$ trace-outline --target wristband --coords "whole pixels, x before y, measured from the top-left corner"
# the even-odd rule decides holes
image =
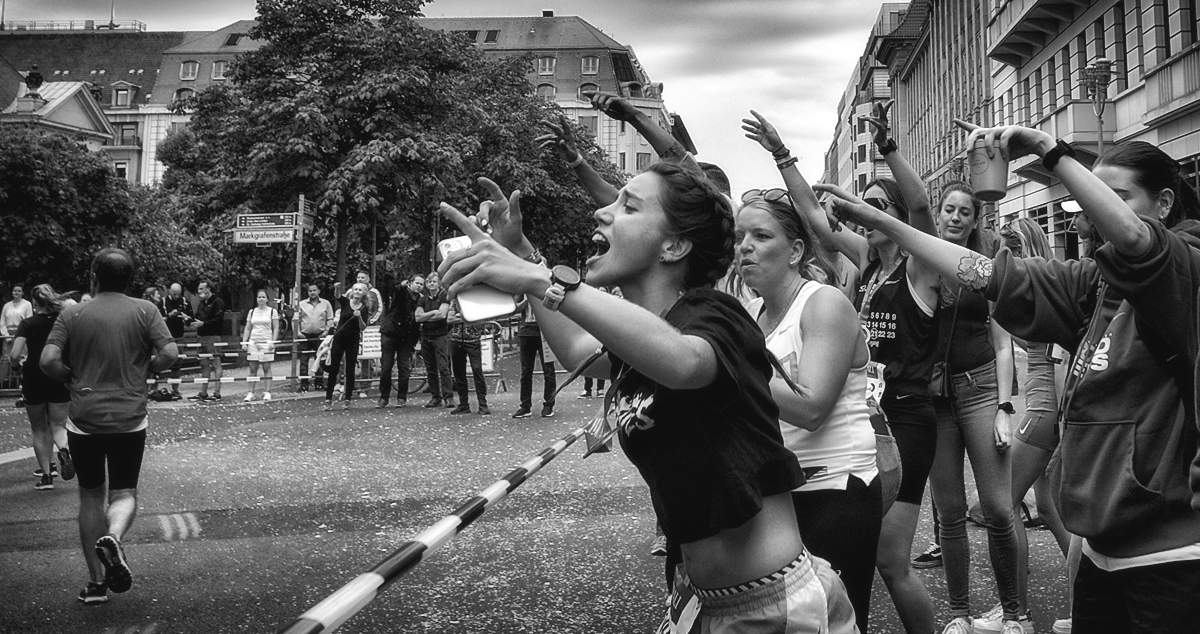
[[[1010,415],[1015,415],[1015,408],[1011,402],[1003,402],[998,404],[997,410],[1004,412]]]
[[[795,165],[799,160],[795,157],[791,157],[781,162],[777,163],[777,166],[780,171],[784,170]]]
[[[530,255],[524,258],[525,261],[536,264],[544,264],[545,260],[541,252],[535,247]]]
[[[894,139],[889,137],[883,144],[877,144],[880,155],[885,157],[892,152],[896,151],[898,147]]]
[[[790,155],[790,151],[785,145],[781,145],[780,147],[775,150],[771,151],[771,153],[776,159],[780,160],[784,159]]]
[[[1062,157],[1067,157],[1076,158],[1076,152],[1072,146],[1061,139],[1058,139],[1054,147],[1049,150],[1042,158],[1042,165],[1048,171],[1052,172]]]
[[[568,163],[568,167],[573,169],[577,167],[583,163],[585,159],[581,153],[577,153],[577,157],[573,160]]]

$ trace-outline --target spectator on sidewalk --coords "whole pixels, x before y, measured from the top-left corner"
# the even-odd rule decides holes
[[[407,283],[401,281],[392,289],[386,303],[387,309],[382,316],[380,331],[381,353],[380,397],[376,408],[383,408],[388,405],[392,388],[392,375],[393,367],[397,368],[396,397],[396,407],[406,407],[411,367],[412,356],[420,336],[420,326],[415,319],[415,311],[417,307],[418,293]],[[424,279],[418,276],[414,280],[420,280],[420,288],[424,289]]]
[[[520,401],[518,409],[512,416],[513,419],[531,417],[532,413],[532,386],[535,360],[540,358],[543,377],[543,403],[540,415],[544,418],[554,416],[556,382],[555,365],[552,359],[547,360],[538,323],[532,308],[527,298],[518,305],[518,309],[524,310],[524,319],[518,331],[519,352],[521,365],[520,386]]]
[[[280,319],[278,311],[270,305],[269,295],[265,289],[259,289],[256,294],[257,305],[247,313],[246,324],[241,339],[241,344],[246,351],[249,368],[250,379],[262,377],[264,386],[261,398],[265,402],[271,400],[272,366],[275,354],[275,346],[279,336]],[[253,401],[255,393],[255,381],[251,380],[248,385],[248,392],[243,402],[249,403]]]
[[[162,301],[162,310],[169,332],[178,345],[184,334],[187,323],[193,319],[191,305],[184,296],[182,287],[179,283],[175,283],[170,286],[168,294]],[[170,367],[171,391],[173,400],[182,400],[179,389],[180,369],[181,364],[179,359]]]
[[[422,355],[426,368],[427,380],[433,397],[425,406],[426,408],[453,407],[452,382],[450,368],[449,348],[447,339],[449,302],[446,292],[440,288],[438,274],[434,271],[426,277],[425,293],[420,297],[415,314],[416,321],[421,324],[421,345]]]
[[[222,356],[224,349],[221,345],[225,305],[222,299],[216,296],[216,286],[211,282],[203,279],[198,285],[199,303],[195,311],[195,324],[199,339],[201,356],[199,361],[205,381],[199,394],[193,398],[200,401],[221,400]],[[208,390],[210,376],[213,389],[210,397]]]
[[[329,301],[321,297],[319,287],[314,283],[309,283],[308,288],[308,298],[298,304],[300,319],[299,325],[300,335],[304,338],[303,349],[315,353],[319,347],[324,336],[333,325],[334,311]],[[309,372],[308,363],[302,360],[299,364],[301,380],[300,385],[300,391],[306,391],[310,388],[308,376]],[[324,372],[320,363],[315,363],[316,368],[314,373],[315,389],[324,389]]]
[[[65,308],[54,325],[40,359],[42,370],[51,378],[67,384],[71,395],[67,437],[79,480],[79,534],[91,579],[77,596],[85,605],[106,602],[108,589],[120,594],[131,589],[133,579],[120,542],[131,526],[137,511],[137,489],[146,440],[147,404],[144,382],[148,372],[168,369],[177,357],[177,348],[157,308],[150,303],[127,297],[124,293],[134,273],[133,259],[123,249],[105,248],[95,256],[90,270],[96,297],[90,302]]]
[[[7,358],[17,330],[21,322],[33,315],[32,305],[29,301],[24,299],[23,285],[17,284],[12,287],[11,294],[12,300],[6,303],[0,311],[0,334],[3,338],[3,357]]]
[[[487,390],[482,367],[481,329],[477,326],[469,324],[463,319],[458,301],[454,300],[451,304],[448,315],[451,362],[454,387],[459,399],[457,407],[451,411],[452,415],[470,413],[466,372],[467,362],[469,359],[480,415],[490,415],[490,410],[487,404]]]

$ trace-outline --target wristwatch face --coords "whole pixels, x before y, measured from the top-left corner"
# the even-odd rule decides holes
[[[561,285],[567,290],[571,290],[579,286],[581,282],[580,274],[567,266],[559,265],[552,268],[552,274],[554,282]]]

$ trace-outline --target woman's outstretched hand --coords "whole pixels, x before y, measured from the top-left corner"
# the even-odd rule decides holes
[[[539,145],[539,149],[553,149],[559,156],[563,160],[570,163],[576,161],[579,156],[575,138],[569,121],[560,116],[558,124],[548,120],[543,120],[538,124],[551,131],[550,133],[535,138],[535,142]]]
[[[633,122],[640,113],[629,101],[615,94],[602,92],[586,93],[585,96],[590,98],[593,108],[599,110],[611,118],[620,121]]]
[[[746,133],[746,137],[757,142],[765,149],[773,153],[780,151],[784,145],[775,127],[764,117],[752,109],[750,113],[754,118],[743,118],[741,127]]]
[[[894,104],[894,100],[890,99],[883,101],[875,101],[872,106],[872,112],[870,116],[860,117],[860,120],[865,121],[874,128],[873,140],[875,144],[881,146],[887,143],[890,133],[889,111]]]
[[[531,285],[536,284],[538,277],[547,278],[548,274],[541,266],[525,261],[494,239],[495,233],[487,235],[475,217],[469,217],[443,201],[439,206],[439,211],[473,242],[469,249],[460,249],[449,254],[438,268],[439,276],[449,295],[453,297],[464,289],[481,284],[514,294],[531,292]]]
[[[812,186],[814,192],[830,194],[826,201],[832,208],[830,214],[831,230],[838,231],[844,223],[852,221],[870,229],[877,228],[887,218],[891,218],[885,212],[870,205],[836,185],[817,183]]]
[[[1001,126],[992,128],[984,128],[974,127],[967,138],[966,147],[969,152],[981,138],[989,158],[994,157],[996,151],[1000,152],[1001,157],[1009,161],[1031,154],[1041,156],[1055,146],[1054,137],[1042,131],[1018,126]],[[957,119],[955,123],[965,128]]]
[[[483,201],[480,205],[478,214],[470,219],[478,227],[491,234],[492,238],[501,245],[521,257],[526,257],[533,252],[533,247],[523,233],[523,218],[520,207],[521,190],[515,190],[506,198],[501,188],[493,181],[482,176],[477,181],[479,185],[487,189],[491,199]]]

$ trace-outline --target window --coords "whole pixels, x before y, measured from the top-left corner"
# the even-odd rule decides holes
[[[599,66],[599,57],[593,56],[586,56],[582,58],[581,72],[585,75],[593,75],[598,74]]]
[[[229,46],[234,46],[238,44],[240,40],[244,35],[239,33],[233,33],[228,36],[224,44],[224,45]]]
[[[459,31],[455,31],[454,34],[458,35],[467,41],[473,43],[477,41],[479,32],[478,30],[461,30]]]
[[[627,154],[623,152],[618,154],[619,160],[619,168],[624,172],[627,168],[626,164],[627,158]]]
[[[645,170],[650,164],[652,154],[640,152],[636,154],[636,168],[639,172]]]
[[[180,80],[195,80],[198,74],[199,68],[199,62],[195,61],[186,61],[181,64],[180,73]]]
[[[866,145],[859,145],[857,149],[857,162],[860,163],[866,162]]]
[[[556,86],[553,84],[543,83],[545,84],[539,84],[536,89],[537,96],[550,101],[554,100],[556,96]]]
[[[112,105],[115,107],[128,107],[130,104],[130,89],[114,89],[112,96]]]
[[[124,179],[128,179],[128,161],[118,161],[113,164],[115,173],[117,177]]]
[[[579,124],[590,131],[594,137],[598,135],[598,117],[593,115],[583,115],[579,117]]]
[[[115,134],[114,137],[114,144],[120,146],[135,146],[139,145],[137,137],[138,126],[137,123],[117,123],[113,125]]]
[[[867,178],[866,174],[860,174],[857,178],[857,182],[858,194],[861,195],[866,190]]]
[[[212,79],[217,80],[224,80],[228,69],[228,62],[224,60],[213,61],[211,76]]]
[[[539,75],[553,75],[555,72],[556,62],[556,58],[552,57],[542,57],[537,59],[537,71]]]
[[[628,96],[630,97],[639,98],[643,97],[643,89],[641,85],[637,83],[630,83],[628,86]]]
[[[600,88],[597,84],[591,83],[585,83],[580,85],[579,92],[579,101],[590,101],[589,94],[600,92]]]
[[[190,99],[195,96],[195,91],[187,88],[183,88],[176,91],[174,98],[176,102],[185,100]]]
[[[485,34],[484,43],[496,43],[498,39],[499,30],[487,30]]]

